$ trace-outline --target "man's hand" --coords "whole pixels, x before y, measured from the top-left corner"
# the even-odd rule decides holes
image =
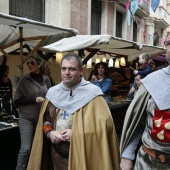
[[[67,129],[65,130],[60,133],[62,137],[66,142],[70,142],[71,135],[72,131],[71,129]]]
[[[57,144],[61,142],[61,141],[65,141],[65,140],[59,132],[53,130],[49,132],[49,137],[52,143]]]
[[[125,158],[122,158],[120,164],[120,169],[123,170],[132,170],[133,168],[133,161],[129,159]]]

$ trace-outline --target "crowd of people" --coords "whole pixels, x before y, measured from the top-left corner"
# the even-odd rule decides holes
[[[108,105],[109,103],[110,89],[112,85],[112,79],[110,75],[110,71],[106,62],[100,62],[95,65],[91,79],[92,83],[84,79],[82,75],[83,71],[83,66],[81,57],[74,53],[68,53],[62,58],[61,65],[61,74],[62,82],[57,85],[53,86],[53,81],[50,75],[49,68],[45,65],[45,61],[37,54],[31,56],[27,62],[29,73],[22,76],[18,82],[14,96],[14,103],[20,109],[19,120],[19,126],[21,142],[21,146],[18,156],[16,170],[30,170],[34,169],[59,170],[92,170],[96,169],[103,170],[132,170],[130,169],[139,170],[166,170],[170,169],[170,155],[169,144],[170,140],[169,125],[169,95],[169,84],[170,68],[169,66],[160,70],[153,72],[154,64],[149,55],[144,53],[139,56],[139,62],[140,66],[134,70],[134,82],[126,98],[132,101],[127,110],[125,118],[119,147],[113,119]],[[8,77],[9,69],[8,65],[0,65],[0,96],[8,94],[12,95],[12,85],[11,81]],[[165,42],[167,63],[170,63],[170,34]]]

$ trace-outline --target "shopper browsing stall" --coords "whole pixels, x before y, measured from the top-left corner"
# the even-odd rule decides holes
[[[51,86],[50,80],[49,80],[48,76],[41,74],[44,73],[44,62],[40,56],[38,55],[34,55],[32,56],[31,56],[27,63],[30,73],[23,76],[22,77],[18,82],[15,94],[14,99],[15,104],[19,107],[20,112],[19,117],[19,127],[21,139],[21,146],[18,157],[16,170],[25,170],[27,166],[28,161],[32,143],[36,126],[38,121],[40,109],[45,96],[47,91]]]

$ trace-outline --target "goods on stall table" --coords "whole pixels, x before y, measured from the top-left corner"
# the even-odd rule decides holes
[[[10,123],[0,122],[0,129],[3,129],[8,128],[13,126],[10,124]]]

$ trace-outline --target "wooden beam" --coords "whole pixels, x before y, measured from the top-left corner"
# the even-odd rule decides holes
[[[42,37],[44,38],[31,50],[33,51],[29,51],[31,52],[24,58],[23,63],[24,63],[28,60],[31,55],[33,55],[33,54],[43,43],[46,37]]]
[[[16,40],[10,42],[5,45],[1,46],[2,49],[5,49],[14,45],[20,42],[28,41],[39,40],[44,39],[44,37],[46,38],[47,36],[39,36],[35,37],[27,37],[23,38],[23,36],[21,39],[21,37]]]
[[[83,61],[83,65],[87,64],[87,61],[91,58],[99,51],[101,50],[99,49],[94,49]]]
[[[26,44],[23,46],[28,50],[26,51],[31,52],[31,48]]]
[[[38,36],[36,37],[26,37],[24,39],[23,37],[24,41],[28,41],[39,40],[46,38],[48,36]]]
[[[14,45],[18,43],[18,40],[13,40],[15,41],[12,41],[9,43],[0,47],[3,49],[4,49]]]
[[[52,57],[53,57],[55,53],[50,52],[44,56],[44,60],[47,61]]]
[[[0,51],[7,57],[11,56],[3,50],[5,49],[0,48]]]
[[[21,70],[21,75],[23,72],[23,41],[20,41],[20,61],[19,65]],[[20,37],[22,40],[23,36],[23,27],[19,27]]]

